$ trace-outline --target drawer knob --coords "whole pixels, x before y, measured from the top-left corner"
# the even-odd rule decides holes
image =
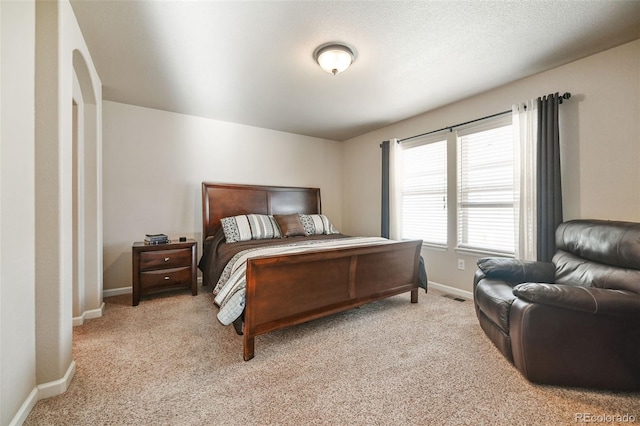
[[[165,275],[164,280],[168,280],[171,278],[167,276],[166,277]]]
[[[164,260],[166,262],[167,262],[171,259],[169,257],[165,257]]]

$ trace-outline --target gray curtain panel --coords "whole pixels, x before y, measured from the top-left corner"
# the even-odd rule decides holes
[[[542,261],[550,261],[555,252],[555,230],[563,222],[561,173],[560,166],[559,125],[559,106],[563,98],[556,93],[538,99],[538,129],[537,152],[538,157],[537,174],[537,216],[538,222],[537,231],[537,260]]]

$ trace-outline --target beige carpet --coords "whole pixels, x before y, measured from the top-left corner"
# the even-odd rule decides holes
[[[256,338],[256,357],[247,363],[242,360],[242,338],[216,321],[210,292],[201,292],[196,298],[181,292],[143,299],[138,307],[130,307],[130,295],[106,299],[105,315],[75,329],[73,354],[78,370],[66,394],[37,402],[25,425],[306,425],[576,424],[576,417],[586,413],[592,416],[632,415],[640,423],[640,395],[541,386],[529,383],[501,356],[480,330],[471,301],[457,302],[432,289],[427,296],[421,291],[419,304],[410,304],[408,294]]]

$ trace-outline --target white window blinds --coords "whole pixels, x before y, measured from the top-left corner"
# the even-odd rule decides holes
[[[458,132],[458,248],[513,254],[515,246],[513,143],[512,128],[510,119],[505,126],[505,119],[500,119]]]
[[[447,246],[447,144],[445,138],[441,137],[437,140],[423,141],[403,145],[401,171],[402,169],[402,223],[401,230],[403,239],[422,239],[425,244]]]

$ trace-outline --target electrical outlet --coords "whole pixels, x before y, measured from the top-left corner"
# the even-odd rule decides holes
[[[465,263],[464,259],[458,259],[458,270],[465,270]]]

